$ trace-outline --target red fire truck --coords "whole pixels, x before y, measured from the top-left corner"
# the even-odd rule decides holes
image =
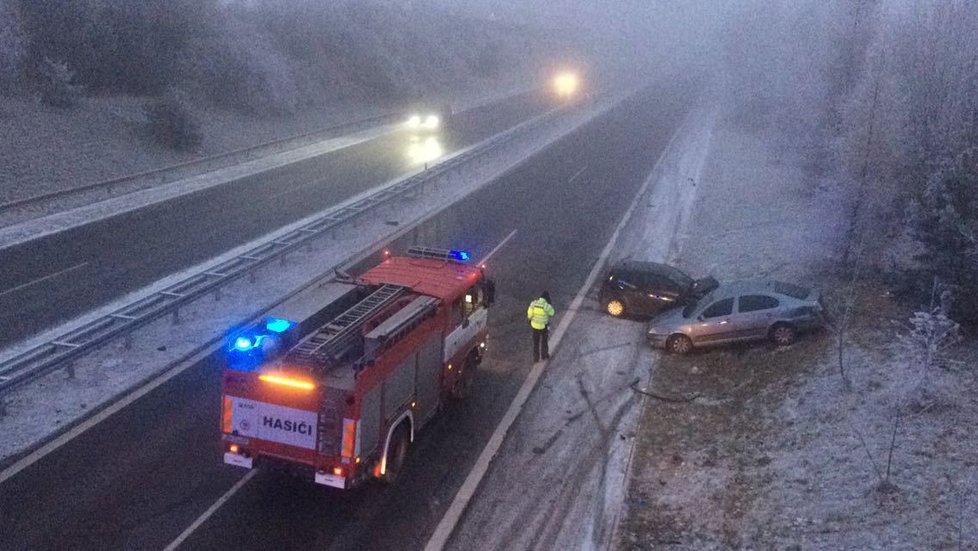
[[[415,433],[438,412],[447,399],[465,396],[486,347],[488,309],[493,300],[494,286],[480,267],[469,265],[467,252],[413,246],[406,256],[390,256],[355,280],[354,284],[331,282],[274,310],[259,323],[233,332],[228,339],[227,361],[223,374],[222,433],[225,463],[247,468],[282,468],[316,483],[346,489],[372,477],[391,482],[398,476]]]

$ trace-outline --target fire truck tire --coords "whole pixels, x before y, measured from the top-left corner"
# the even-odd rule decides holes
[[[407,423],[403,422],[394,430],[389,447],[385,472],[382,478],[383,482],[390,484],[394,483],[398,477],[405,461],[410,441],[410,437]]]
[[[469,396],[474,385],[475,373],[478,363],[477,353],[473,351],[466,359],[462,367],[462,373],[459,379],[456,381],[451,390],[451,398],[455,400],[464,400]]]

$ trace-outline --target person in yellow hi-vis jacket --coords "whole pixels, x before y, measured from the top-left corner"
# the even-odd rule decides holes
[[[548,334],[550,321],[555,316],[555,311],[552,305],[549,293],[545,290],[538,298],[530,303],[527,312],[527,317],[533,332],[533,351],[534,363],[543,360],[549,359]]]

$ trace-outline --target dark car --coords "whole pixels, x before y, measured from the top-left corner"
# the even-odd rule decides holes
[[[624,261],[613,266],[606,275],[599,291],[599,301],[605,311],[613,316],[650,316],[667,309],[685,305],[696,300],[716,288],[718,283],[712,276],[696,280],[675,267],[653,262],[633,261]]]

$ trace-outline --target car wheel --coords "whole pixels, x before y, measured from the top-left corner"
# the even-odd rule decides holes
[[[624,315],[625,311],[625,306],[623,301],[619,299],[612,299],[607,301],[605,305],[605,309],[608,314],[614,317],[620,317]]]
[[[773,326],[770,331],[770,339],[778,346],[787,346],[795,342],[797,335],[797,331],[792,325],[784,323],[780,323]]]
[[[673,354],[682,355],[688,354],[693,349],[693,344],[691,340],[688,336],[682,334],[678,334],[670,337],[667,342],[667,350]]]

